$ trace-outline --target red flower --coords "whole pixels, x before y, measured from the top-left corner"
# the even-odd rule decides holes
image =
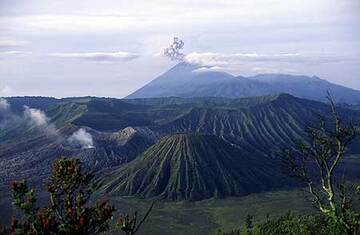
[[[70,216],[74,216],[75,212],[75,209],[73,208],[68,208],[68,211],[67,211]]]
[[[14,215],[11,220],[11,225],[12,227],[16,227],[18,223],[18,221],[15,217]]]
[[[44,219],[43,222],[43,226],[46,230],[47,228],[48,230],[50,223],[48,219]]]
[[[110,211],[107,209],[105,209],[103,213],[103,216],[104,220],[108,220],[106,219],[110,218]]]
[[[39,220],[43,220],[43,215],[40,211],[37,215],[37,216]]]
[[[82,227],[86,225],[86,217],[85,216],[81,216],[79,222],[79,223]]]

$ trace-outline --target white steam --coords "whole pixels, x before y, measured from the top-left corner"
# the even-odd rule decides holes
[[[0,130],[4,129],[6,127],[10,120],[9,117],[11,114],[10,109],[10,105],[6,99],[2,98],[0,98]]]
[[[6,99],[2,98],[0,98],[0,112],[5,112],[9,110],[10,109],[10,105]]]
[[[29,119],[31,122],[37,126],[44,126],[48,125],[48,120],[49,120],[44,112],[40,110],[28,107],[29,106],[24,106],[24,114],[25,118]]]
[[[73,144],[75,144],[81,146],[82,149],[86,149],[95,148],[93,144],[93,140],[92,135],[82,128],[79,129],[79,130],[75,132],[69,137],[68,141]]]
[[[50,120],[42,110],[31,108],[27,106],[24,106],[24,116],[26,120],[27,120],[33,125],[37,126],[37,127],[42,129],[47,135],[58,135],[58,132],[56,128],[53,124],[49,124],[49,120]]]

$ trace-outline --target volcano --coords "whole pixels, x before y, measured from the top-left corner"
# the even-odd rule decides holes
[[[265,157],[246,155],[238,148],[213,135],[178,134],[165,137],[151,147],[133,161],[126,165],[111,171],[105,176],[101,176],[100,181],[102,185],[100,191],[115,195],[133,195],[148,198],[157,197],[170,200],[198,200],[215,197],[220,198],[231,196],[239,196],[281,187],[283,183],[284,176],[277,170],[278,166],[274,160]]]
[[[297,97],[320,101],[326,101],[327,91],[330,91],[336,102],[341,103],[356,104],[360,104],[360,91],[349,88],[328,82],[315,76],[292,75],[284,74],[262,74],[248,77],[240,76],[234,76],[225,72],[215,71],[211,71],[211,67],[201,66],[183,62],[176,65],[168,71],[128,96],[129,99],[136,98],[175,97],[191,98],[196,97],[217,97],[234,98],[258,96],[271,95],[283,93],[290,94]]]

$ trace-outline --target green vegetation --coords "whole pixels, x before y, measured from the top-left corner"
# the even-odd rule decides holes
[[[253,225],[252,216],[247,217],[247,222],[242,229],[235,230],[228,232],[223,232],[220,230],[218,231],[218,235],[291,235],[320,235],[318,234],[328,235],[341,234],[341,232],[337,232],[333,229],[324,216],[320,215],[295,215],[288,213],[279,218],[271,220],[269,219],[264,223]]]
[[[360,225],[360,213],[355,208],[353,203],[354,195],[358,194],[360,190],[359,186],[349,185],[344,179],[340,181],[335,174],[346,155],[349,144],[358,136],[358,127],[344,123],[339,116],[335,105],[329,93],[328,98],[331,105],[331,119],[327,121],[326,117],[322,117],[319,126],[315,127],[308,127],[307,131],[308,135],[308,142],[300,141],[296,149],[284,151],[283,157],[289,167],[292,175],[297,177],[307,184],[309,194],[312,198],[315,206],[322,214],[315,216],[292,216],[288,214],[277,219],[253,226],[252,225],[251,217],[248,217],[246,225],[243,229],[226,233],[219,232],[219,234],[229,235],[236,234],[341,234],[356,235],[360,233],[359,229]]]
[[[166,137],[151,147],[133,161],[126,165],[109,171],[107,175],[102,174],[99,181],[103,184],[101,192],[113,195],[135,195],[147,198],[155,197],[171,200],[200,200],[213,197],[220,198],[231,196],[242,196],[256,192],[287,187],[291,184],[280,171],[279,166],[268,158],[254,155],[244,155],[242,151],[216,136],[193,134],[178,134]]]
[[[314,207],[308,202],[304,196],[304,192],[300,190],[292,190],[290,191],[281,191],[260,193],[256,193],[241,197],[230,197],[222,199],[210,199],[199,201],[165,201],[161,200],[157,201],[147,221],[138,232],[141,234],[154,235],[163,234],[166,230],[166,234],[177,235],[187,234],[191,235],[206,234],[215,235],[220,228],[224,231],[229,231],[237,229],[245,224],[247,214],[257,215],[254,218],[254,224],[265,222],[268,214],[271,220],[282,216],[288,210],[297,214],[307,214],[316,212]],[[109,201],[116,207],[127,213],[132,213],[137,210],[144,211],[148,208],[149,200],[141,199],[137,197],[124,197],[114,196],[109,198]],[[115,216],[119,214],[115,211]]]
[[[354,210],[352,202],[355,189],[354,185],[348,186],[345,180],[341,181],[335,178],[335,174],[344,158],[349,145],[358,136],[358,131],[356,126],[345,124],[340,118],[337,111],[330,94],[327,95],[331,105],[331,120],[327,121],[325,117],[321,119],[321,121],[318,127],[309,127],[307,131],[309,139],[308,143],[301,141],[295,151],[286,151],[284,157],[290,168],[292,174],[303,180],[306,184],[316,206],[329,221],[332,226],[334,231],[340,231],[349,235],[353,235],[358,234],[360,223],[360,213]],[[317,169],[314,173],[311,164],[315,164]]]

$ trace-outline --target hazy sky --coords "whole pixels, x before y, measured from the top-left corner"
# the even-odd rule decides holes
[[[236,75],[250,75],[260,73],[282,73],[316,75],[332,82],[360,89],[360,0],[180,0],[77,0],[0,0],[0,96],[27,95],[62,96],[83,96],[87,95],[123,97],[140,87],[176,64],[160,55],[163,49],[168,46],[174,36],[180,37],[185,43],[184,51],[187,61],[213,66],[214,70],[224,70]]]

